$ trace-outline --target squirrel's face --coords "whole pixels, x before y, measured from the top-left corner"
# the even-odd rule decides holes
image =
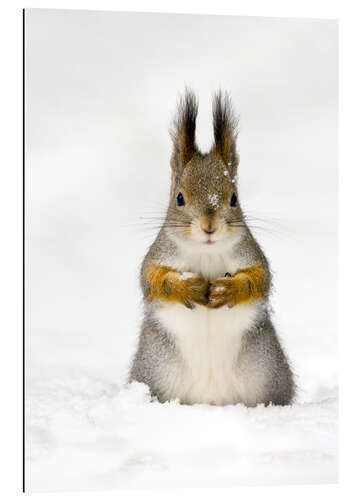
[[[171,194],[171,198],[167,221],[166,225],[172,234],[183,239],[207,245],[212,245],[227,238],[234,239],[240,234],[244,225],[243,217],[238,198],[236,177],[232,178],[230,173],[225,164],[212,154],[206,155],[196,155],[185,168],[181,176],[174,184]]]
[[[181,239],[203,245],[213,245],[223,241],[236,240],[245,228],[242,212],[239,203],[236,178],[239,159],[236,149],[237,121],[228,94],[216,93],[213,102],[213,119],[214,143],[210,152],[206,154],[202,154],[197,147],[195,140],[196,119],[198,110],[198,102],[193,92],[187,91],[185,96],[180,100],[177,115],[171,131],[173,142],[173,150],[171,159],[172,177],[171,196],[169,209],[165,225],[170,234]]]

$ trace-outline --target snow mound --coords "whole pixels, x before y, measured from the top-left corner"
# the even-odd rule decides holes
[[[325,392],[323,400],[286,407],[265,407],[247,408],[242,405],[219,407],[204,405],[183,406],[176,402],[161,404],[151,399],[147,385],[136,383],[120,387],[110,382],[85,376],[73,376],[43,381],[39,379],[30,381],[28,396],[32,400],[27,418],[27,489],[33,491],[83,490],[126,488],[196,486],[231,486],[247,484],[278,484],[336,482],[337,478],[337,395],[335,390]]]

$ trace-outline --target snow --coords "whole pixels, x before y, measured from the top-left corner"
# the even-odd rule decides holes
[[[218,198],[217,194],[209,194],[208,199],[209,197],[209,201],[211,205],[211,206],[216,207],[218,206]]]
[[[197,276],[197,274],[190,272],[186,272],[188,271],[181,273],[180,275],[180,279],[185,280],[190,279],[188,278],[193,278]]]
[[[63,490],[128,488],[164,486],[230,486],[242,484],[281,484],[327,482],[336,481],[336,424],[337,410],[336,395],[332,393],[317,403],[312,402],[289,407],[247,408],[242,405],[222,407],[200,405],[184,406],[176,402],[162,404],[151,401],[147,386],[137,383],[122,387],[88,377],[36,382],[32,389],[33,408],[27,422],[31,429],[31,445],[28,452],[28,474],[32,490]]]
[[[94,490],[117,488],[216,486],[251,484],[331,483],[337,481],[337,148],[336,25],[329,21],[221,17],[218,24],[215,16],[167,19],[154,15],[137,17],[127,14],[70,11],[30,10],[27,49],[31,57],[27,69],[28,134],[26,189],[26,486],[29,491]],[[207,151],[212,141],[211,96],[217,83],[228,87],[241,115],[240,152],[238,194],[252,230],[271,263],[274,285],[272,299],[274,323],[296,374],[299,389],[296,403],[291,407],[246,408],[240,405],[223,407],[151,402],[145,385],[125,385],[142,318],[142,302],[139,287],[139,266],[161,223],[169,193],[171,144],[166,130],[178,92],[186,86],[188,72],[200,99],[198,142]],[[141,216],[153,216],[153,224],[139,222]],[[215,37],[197,37],[197,33],[217,33]],[[195,47],[182,58],[183,47]],[[140,34],[151,32],[143,44]]]

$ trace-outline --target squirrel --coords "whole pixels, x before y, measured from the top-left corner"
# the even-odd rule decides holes
[[[289,405],[294,401],[295,393],[294,377],[287,358],[281,346],[270,317],[269,297],[271,289],[271,275],[266,257],[249,229],[242,210],[238,193],[237,172],[239,161],[236,145],[238,133],[238,121],[229,94],[218,91],[212,99],[214,143],[209,153],[201,153],[196,144],[195,135],[198,101],[194,93],[187,89],[179,101],[177,112],[170,133],[172,140],[170,201],[164,223],[144,259],[141,269],[141,284],[144,300],[144,317],[137,349],[131,367],[129,381],[143,382],[149,386],[152,396],[161,402],[176,400],[183,404],[201,404],[224,405],[241,403],[250,407],[259,404]]]

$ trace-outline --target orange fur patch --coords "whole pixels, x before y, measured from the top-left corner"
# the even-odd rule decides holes
[[[235,304],[252,301],[257,299],[263,297],[267,289],[267,279],[266,272],[263,267],[259,266],[249,268],[240,271],[235,274],[233,279],[235,286],[235,295],[234,293]]]
[[[253,267],[238,271],[232,278],[228,278],[213,280],[210,284],[209,298],[207,306],[210,308],[218,308],[228,304],[229,308],[239,304],[250,302],[263,297],[268,289],[268,283],[266,271],[260,266]]]
[[[195,277],[182,279],[180,273],[170,267],[151,265],[148,269],[146,275],[150,290],[148,300],[161,300],[167,302],[179,302],[190,308],[194,308],[194,303],[207,304],[208,283],[201,277]]]

